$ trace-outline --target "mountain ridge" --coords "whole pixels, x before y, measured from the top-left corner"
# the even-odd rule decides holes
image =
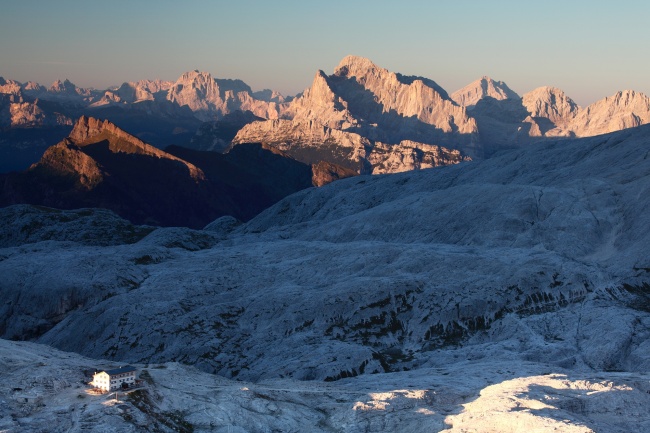
[[[50,128],[61,125],[71,125],[81,115],[105,118],[159,148],[172,144],[223,151],[230,147],[222,135],[225,130],[228,141],[234,135],[230,131],[237,123],[240,127],[232,143],[261,142],[282,144],[285,150],[302,148],[297,153],[302,154],[317,151],[314,140],[322,136],[330,141],[322,143],[324,156],[333,154],[332,145],[341,145],[337,165],[353,133],[357,148],[361,142],[372,154],[372,146],[392,146],[390,151],[410,160],[410,148],[399,149],[402,142],[420,143],[417,153],[426,152],[426,146],[436,146],[460,152],[461,158],[482,159],[502,150],[520,147],[554,137],[585,137],[650,123],[650,103],[646,95],[625,90],[582,109],[560,89],[545,87],[534,89],[520,97],[503,82],[485,76],[450,94],[431,79],[388,71],[366,58],[351,55],[343,58],[330,75],[318,70],[310,87],[295,98],[286,98],[269,90],[255,92],[242,80],[215,78],[209,72],[188,71],[174,81],[142,80],[102,91],[77,87],[68,80],[58,80],[48,88],[29,82],[24,84],[2,78],[0,89],[0,125],[9,129],[28,128]],[[238,112],[247,112],[268,122],[264,127],[242,120],[215,128],[201,127],[203,122],[217,122]],[[312,134],[301,140],[288,130],[316,131],[313,124],[343,132],[346,138],[338,144],[330,132]],[[20,155],[17,159],[24,160],[26,143],[11,142],[17,134],[7,134],[7,155]],[[345,165],[364,173],[374,171],[373,164],[366,158],[360,164],[357,152]],[[29,154],[38,154],[45,139],[39,137]],[[396,172],[418,163],[394,165]],[[288,128],[284,123],[271,120],[291,121],[296,125]],[[457,162],[439,160],[435,165]]]
[[[127,133],[108,121],[81,116],[66,139],[47,149],[39,161],[24,172],[0,175],[0,204],[29,203],[64,209],[92,207],[108,208],[135,223],[168,226],[187,226],[200,229],[218,216],[229,215],[241,220],[247,220],[288,194],[312,186],[312,172],[310,166],[296,162],[257,145],[244,146],[227,155],[210,152],[186,151],[184,157],[160,150]],[[178,155],[184,152],[170,148]]]

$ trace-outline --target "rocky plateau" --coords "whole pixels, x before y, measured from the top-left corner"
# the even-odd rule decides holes
[[[226,216],[201,229],[137,227],[103,211],[61,211],[24,205],[0,208],[3,233],[15,233],[0,249],[1,336],[8,340],[27,340],[68,352],[8,341],[1,343],[12,388],[27,389],[29,365],[52,363],[62,370],[92,363],[77,355],[115,363],[135,363],[154,379],[147,392],[156,403],[144,412],[135,401],[124,400],[132,416],[119,416],[121,409],[75,396],[82,391],[58,381],[53,387],[32,379],[30,387],[48,400],[45,407],[18,404],[19,391],[3,390],[2,423],[7,428],[41,426],[52,409],[65,413],[63,428],[81,432],[88,417],[101,426],[110,419],[127,429],[171,430],[190,425],[197,431],[329,430],[350,431],[469,431],[628,431],[648,428],[648,370],[650,366],[650,285],[647,246],[650,242],[647,217],[650,197],[650,126],[642,126],[588,138],[559,137],[497,154],[488,159],[395,174],[353,177],[291,194],[245,224]],[[158,427],[172,419],[177,427]]]

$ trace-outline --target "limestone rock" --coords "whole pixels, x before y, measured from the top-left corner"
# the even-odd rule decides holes
[[[297,122],[312,121],[332,129],[342,130],[357,126],[358,122],[348,110],[348,103],[341,97],[335,94],[331,85],[330,78],[320,69],[316,74],[310,88],[306,89],[301,96],[292,101],[284,116]]]
[[[42,108],[42,105],[39,100],[32,102],[21,102],[11,103],[9,107],[10,123],[11,127],[41,127],[63,125],[72,125],[73,123],[71,119],[63,114]]]
[[[14,205],[0,208],[0,219],[3,223],[0,227],[0,248],[5,248],[45,241],[75,242],[84,245],[102,246],[128,244],[138,241],[155,229],[153,227],[135,226],[106,209],[93,208],[70,210],[61,210],[44,207],[28,205]]]
[[[553,87],[541,87],[525,94],[522,98],[522,103],[529,113],[532,118],[543,118],[550,122],[548,129],[558,128],[563,129],[576,117],[580,110],[579,106],[561,90]]]
[[[46,96],[52,99],[63,103],[79,105],[85,106],[92,103],[101,96],[102,92],[89,88],[84,88],[78,87],[68,79],[63,80],[65,81],[58,80],[54,81],[51,86],[47,89]],[[41,99],[44,95],[40,95]]]
[[[21,84],[16,81],[11,79],[7,80],[0,76],[0,93],[14,95],[20,95],[21,91]]]
[[[250,87],[240,80],[214,79],[210,73],[194,70],[183,74],[169,89],[167,96],[168,100],[180,106],[188,106],[195,114],[199,118],[204,121],[217,120],[229,113],[236,110],[249,111],[258,116],[265,118],[277,118],[281,110],[281,102],[271,102],[256,99],[253,95]]]
[[[438,146],[445,143],[469,154],[480,153],[476,135],[477,129],[475,121],[467,115],[465,108],[454,103],[443,89],[430,79],[404,76],[379,67],[367,59],[349,55],[343,59],[330,77],[320,70],[315,75],[312,85],[300,96],[294,99],[282,115],[283,119],[249,124],[239,131],[232,143],[260,142],[276,146],[298,160],[312,164],[322,160],[363,173],[376,172],[380,173],[404,171],[408,169],[454,163],[462,159],[460,155],[449,158],[442,157]],[[392,162],[384,164],[388,158]]]
[[[247,125],[239,131],[233,141],[233,145],[249,142],[254,143],[261,143],[274,147],[297,160],[309,164],[315,164],[321,161],[327,161],[358,172],[363,172],[363,163],[367,147],[373,146],[369,140],[357,134],[327,127],[315,121],[300,122],[280,119],[276,120],[254,122]]]
[[[371,153],[367,157],[372,167],[372,174],[379,174],[396,173],[408,171],[424,169],[447,165],[457,164],[470,158],[461,156],[460,151],[439,146],[420,143],[405,140],[396,145],[389,145],[379,142],[375,143]]]
[[[619,92],[612,96],[596,102],[590,105],[580,112],[572,122],[571,127],[577,136],[590,136],[602,134],[638,126],[645,124],[650,123],[650,98],[639,92],[627,90]]]
[[[29,81],[24,84],[23,89],[27,92],[32,92],[41,93],[46,91],[47,89],[43,86],[38,83],[31,81]]]
[[[38,170],[47,170],[48,173],[64,177],[74,178],[78,183],[81,189],[86,191],[90,191],[99,185],[103,179],[103,173],[101,167],[95,160],[68,141],[64,141],[48,148],[45,152],[38,164],[33,165],[31,169]]]
[[[325,161],[321,161],[312,165],[312,184],[318,187],[323,186],[337,180],[354,176],[358,173],[354,171]]]
[[[212,373],[248,380],[287,378],[344,382],[354,375],[372,380],[386,372],[410,374],[416,382],[422,370],[457,367],[456,374],[441,379],[446,383],[462,383],[470,365],[479,376],[502,369],[512,378],[522,377],[512,366],[534,365],[538,373],[561,371],[575,378],[586,372],[597,375],[635,371],[643,374],[650,368],[647,246],[650,241],[648,214],[650,159],[644,159],[650,139],[650,125],[608,135],[583,139],[557,139],[498,155],[488,160],[387,176],[354,177],[292,194],[249,222],[232,228],[233,220],[217,223],[212,235],[202,236],[190,231],[162,230],[134,244],[98,248],[47,241],[0,250],[0,310],[5,338],[32,338],[62,349],[121,362],[153,363],[179,361]],[[426,382],[440,399],[448,395],[437,385]],[[553,389],[535,389],[536,396],[557,395]],[[354,398],[370,403],[365,390]],[[599,398],[579,391],[575,398]]]
[[[461,106],[468,108],[472,108],[481,100],[487,97],[497,100],[512,99],[517,99],[521,98],[502,81],[496,81],[487,76],[483,77],[458,90],[451,95],[451,99]]]
[[[161,159],[167,159],[179,162],[186,166],[191,176],[197,180],[205,178],[203,171],[194,165],[145,143],[137,138],[125,132],[107,120],[102,121],[91,117],[81,116],[75,125],[69,137],[72,143],[82,146],[89,143],[95,143],[108,134],[116,138],[108,141],[108,148],[113,152],[117,152],[137,154],[151,156]]]
[[[467,116],[464,108],[458,106],[448,97],[447,93],[434,82],[423,77],[407,77],[379,67],[367,59],[355,56],[347,56],[340,63],[332,76],[326,76],[322,71],[318,72],[311,87],[300,97],[293,100],[284,116],[294,120],[313,120],[336,129],[348,129],[354,127],[367,127],[362,133],[375,139],[369,131],[379,129],[391,141],[398,142],[408,137],[398,137],[405,132],[395,128],[395,124],[410,118],[415,118],[418,122],[434,127],[430,130],[437,133],[436,139],[441,139],[446,132],[452,135],[477,133],[475,122]]]

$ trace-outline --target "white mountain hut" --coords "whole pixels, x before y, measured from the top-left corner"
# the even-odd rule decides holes
[[[136,380],[136,373],[137,371],[135,367],[128,365],[117,369],[105,370],[94,374],[91,384],[95,387],[108,392],[116,390],[126,386],[130,387],[134,385]]]

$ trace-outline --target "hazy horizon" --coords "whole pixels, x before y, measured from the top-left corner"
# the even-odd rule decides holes
[[[79,86],[101,89],[124,82],[145,79],[175,80],[184,72],[195,69],[210,72],[214,77],[242,79],[255,90],[272,89],[291,96],[307,88],[319,68],[330,74],[343,57],[350,54],[366,57],[391,71],[431,78],[450,93],[485,75],[504,82],[520,95],[543,85],[561,88],[582,107],[626,88],[650,94],[650,61],[645,54],[650,38],[644,26],[650,5],[636,0],[613,3],[602,1],[545,2],[543,6],[512,1],[488,2],[407,1],[397,4],[387,1],[330,2],[325,6],[315,3],[289,0],[277,2],[243,1],[239,2],[201,1],[184,4],[164,0],[153,5],[118,0],[107,6],[72,0],[56,2],[31,1],[5,2],[0,20],[0,76],[25,82],[32,80],[48,86],[55,80],[67,78]]]

